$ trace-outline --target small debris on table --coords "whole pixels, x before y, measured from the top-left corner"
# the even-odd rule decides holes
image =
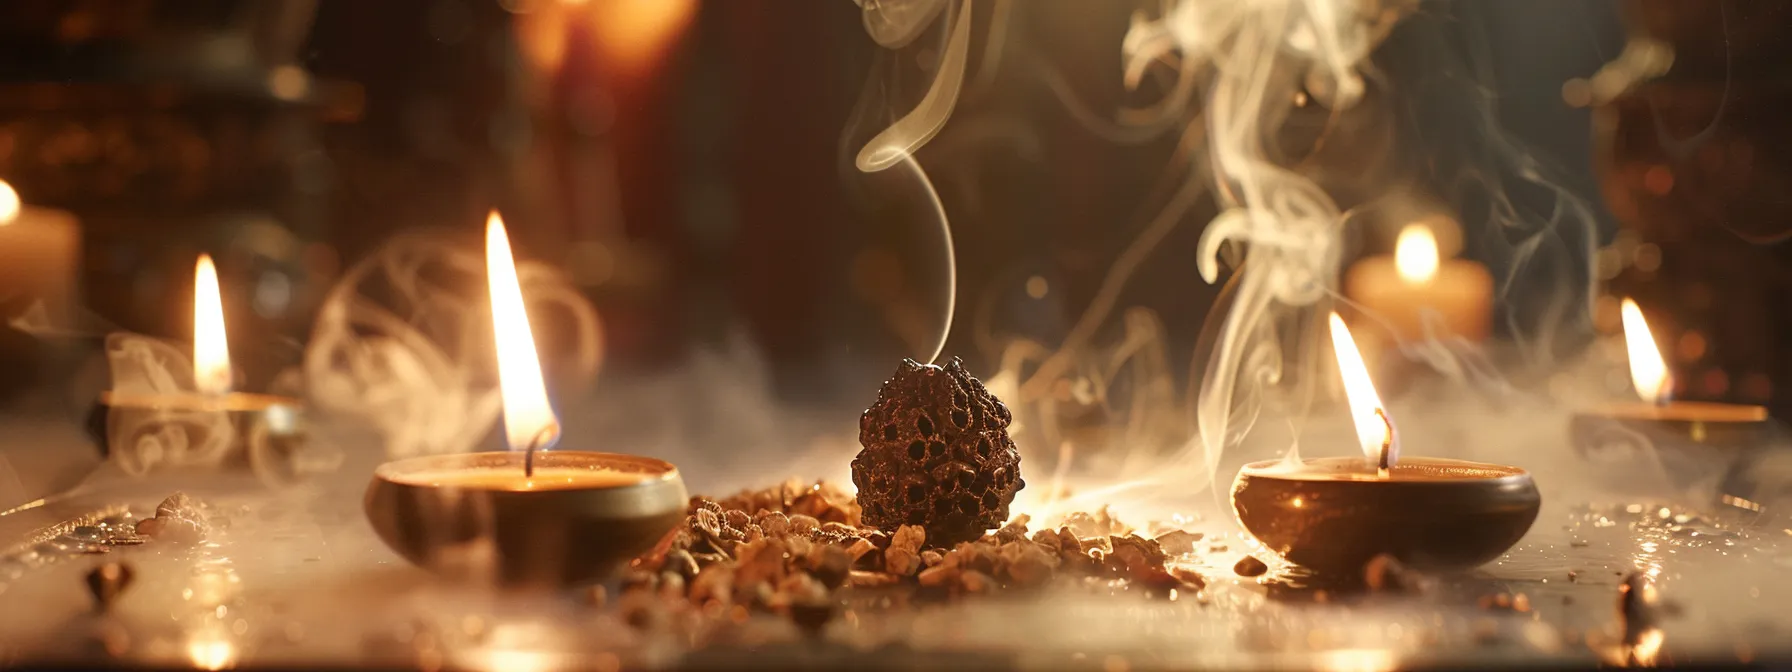
[[[155,517],[136,522],[135,533],[139,536],[165,540],[184,545],[195,544],[205,540],[210,530],[202,503],[184,493],[178,492],[159,503]]]
[[[1234,572],[1238,575],[1244,577],[1255,577],[1260,576],[1266,573],[1268,568],[1266,564],[1262,561],[1253,556],[1247,555],[1239,560],[1234,566]]]
[[[1435,583],[1433,579],[1407,568],[1394,557],[1387,554],[1379,554],[1364,565],[1364,585],[1372,591],[1403,593],[1419,593],[1428,592]]]
[[[1156,536],[1155,539],[1165,552],[1175,555],[1189,554],[1195,552],[1195,543],[1204,539],[1204,534],[1197,532],[1189,532],[1181,530],[1172,530]]]
[[[698,496],[691,499],[686,519],[654,552],[637,559],[614,601],[630,623],[649,628],[690,621],[690,614],[776,613],[786,616],[804,632],[817,633],[839,612],[847,591],[912,589],[918,595],[949,599],[1040,589],[1052,586],[1119,591],[1138,585],[1146,595],[1193,594],[1205,587],[1205,580],[1193,570],[1167,564],[1170,556],[1157,540],[1134,535],[1081,536],[1069,526],[1031,531],[1023,515],[976,539],[943,544],[921,525],[901,525],[888,532],[865,525],[849,494],[830,484],[793,482],[761,491],[745,492],[718,501]],[[1106,513],[1087,519],[1110,521],[1097,529],[1129,529]]]

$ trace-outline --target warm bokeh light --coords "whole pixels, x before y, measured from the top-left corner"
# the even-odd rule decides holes
[[[235,666],[238,651],[232,642],[215,633],[203,633],[196,636],[187,643],[188,658],[196,668],[206,670],[220,670]]]
[[[1342,649],[1321,652],[1316,655],[1316,667],[1327,672],[1383,672],[1399,669],[1399,659],[1395,652],[1385,649]]]
[[[16,191],[5,180],[0,180],[0,225],[10,224],[19,214],[22,208],[21,200]]]
[[[1356,344],[1343,320],[1335,313],[1330,313],[1330,332],[1345,389],[1353,423],[1363,452],[1371,462],[1378,462],[1384,445],[1389,447],[1389,467],[1393,459],[1391,426]]]
[[[1621,314],[1627,349],[1630,373],[1634,387],[1643,400],[1653,403],[1666,402],[1671,379],[1661,354],[1644,317],[1634,300],[1627,298],[1622,301]]]
[[[1402,230],[1397,239],[1395,253],[1395,261],[1396,269],[1401,279],[1410,284],[1422,284],[1431,282],[1437,274],[1439,263],[1439,253],[1436,238],[1428,227],[1420,225],[1409,225]]]
[[[1665,638],[1663,631],[1657,628],[1650,628],[1640,634],[1635,645],[1631,648],[1629,664],[1645,667],[1652,667],[1656,665]]]
[[[486,254],[501,396],[503,404],[507,445],[514,450],[524,450],[539,441],[538,449],[550,447],[559,436],[559,426],[548,402],[538,356],[521,293],[518,277],[506,230],[499,214],[493,210],[488,219]]]
[[[613,66],[627,73],[640,73],[662,56],[672,41],[693,19],[697,6],[696,0],[536,0],[529,4],[529,11],[517,14],[516,25],[523,52],[536,68],[549,71],[559,69],[568,57],[568,38],[575,30],[586,32],[589,46]]]
[[[204,394],[224,394],[231,390],[232,374],[217,273],[210,255],[201,255],[196,265],[194,315],[194,346],[193,359],[196,390]]]

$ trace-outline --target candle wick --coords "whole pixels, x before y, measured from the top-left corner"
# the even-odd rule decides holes
[[[558,436],[559,430],[557,423],[550,422],[543,426],[541,430],[537,433],[528,445],[525,451],[524,469],[526,478],[532,478],[533,474],[535,453],[546,444]]]
[[[1384,424],[1385,429],[1383,442],[1379,449],[1377,459],[1377,469],[1378,477],[1385,479],[1389,477],[1389,473],[1392,466],[1394,431],[1393,425],[1385,410],[1378,407],[1374,410],[1376,415]]]

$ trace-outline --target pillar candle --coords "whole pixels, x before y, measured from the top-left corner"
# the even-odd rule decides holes
[[[1427,324],[1435,331],[1429,336],[1437,338],[1458,337],[1473,342],[1484,340],[1490,331],[1493,279],[1484,266],[1469,260],[1439,258],[1436,240],[1428,227],[1412,224],[1400,233],[1394,255],[1369,257],[1352,266],[1345,277],[1345,294],[1367,314],[1363,329],[1367,331],[1385,330],[1403,342],[1427,338]]]

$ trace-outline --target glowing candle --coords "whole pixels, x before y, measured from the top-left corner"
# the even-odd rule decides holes
[[[25,205],[16,191],[6,181],[0,180],[0,296],[23,295],[42,301],[48,316],[62,316],[73,303],[75,296],[77,266],[81,243],[78,222],[72,215],[63,211]]]
[[[201,254],[195,262],[192,323],[191,384],[166,372],[164,362],[178,350],[153,339],[133,336],[109,345],[113,386],[101,393],[99,402],[107,408],[107,443],[118,464],[129,474],[142,475],[161,465],[214,465],[226,455],[241,450],[251,471],[270,484],[288,484],[318,470],[335,469],[334,458],[305,448],[300,399],[236,391],[217,268],[209,255]],[[170,450],[154,439],[166,423],[177,416],[184,425],[202,426],[205,439],[186,448]]]
[[[1478,342],[1489,334],[1493,291],[1492,277],[1483,266],[1472,261],[1457,259],[1441,259],[1436,239],[1428,225],[1408,225],[1400,234],[1393,256],[1378,256],[1365,259],[1351,267],[1345,278],[1345,294],[1360,305],[1379,324],[1384,324],[1399,340],[1456,337]]]
[[[1737,458],[1768,445],[1774,432],[1766,408],[1754,405],[1672,400],[1673,379],[1642,310],[1636,303],[1626,297],[1620,306],[1630,377],[1639,400],[1607,404],[1571,415],[1569,426],[1571,444],[1611,489],[1649,495],[1682,494],[1689,488],[1703,488],[1730,473]]]
[[[195,387],[200,394],[221,395],[231,392],[232,372],[224,322],[220,289],[215,266],[210,256],[202,254],[196,262],[194,316],[194,344],[193,359]]]
[[[1385,477],[1398,458],[1398,446],[1393,424],[1382,404],[1348,328],[1335,312],[1330,317],[1330,331],[1335,353],[1339,363],[1347,399],[1360,447],[1370,464],[1375,465],[1380,475]]]
[[[1363,566],[1378,555],[1389,555],[1409,565],[1459,569],[1480,565],[1512,547],[1530,527],[1540,507],[1540,496],[1528,472],[1512,466],[1433,458],[1400,459],[1397,431],[1376,391],[1348,328],[1335,312],[1328,321],[1359,448],[1368,461],[1355,457],[1324,457],[1251,463],[1241,469],[1232,488],[1232,504],[1239,521],[1264,547],[1291,562],[1324,573],[1361,575]]]
[[[430,456],[388,462],[376,470],[364,502],[370,524],[391,549],[422,566],[452,571],[443,559],[455,556],[468,540],[439,530],[472,530],[495,541],[492,570],[502,583],[521,585],[562,585],[599,579],[650,548],[683,518],[688,499],[681,476],[674,465],[650,458],[602,452],[547,450],[560,438],[560,426],[549,404],[515,265],[502,219],[495,211],[488,216],[486,244],[489,284],[507,451]]]
[[[644,481],[647,475],[604,469],[586,469],[567,467],[538,467],[529,478],[518,478],[514,471],[476,470],[445,470],[402,475],[398,480],[412,484],[439,487],[509,491],[537,491],[632,485]]]
[[[1767,411],[1763,406],[1704,402],[1676,401],[1671,399],[1672,378],[1641,309],[1632,299],[1625,298],[1620,306],[1630,377],[1642,404],[1617,404],[1601,410],[1601,414],[1611,417],[1681,422],[1706,423],[1760,423],[1767,420]],[[1706,427],[1694,427],[1702,441]]]
[[[494,211],[488,216],[486,244],[488,278],[507,443],[511,450],[546,449],[559,439],[559,426],[549,404],[511,250],[501,217]]]

